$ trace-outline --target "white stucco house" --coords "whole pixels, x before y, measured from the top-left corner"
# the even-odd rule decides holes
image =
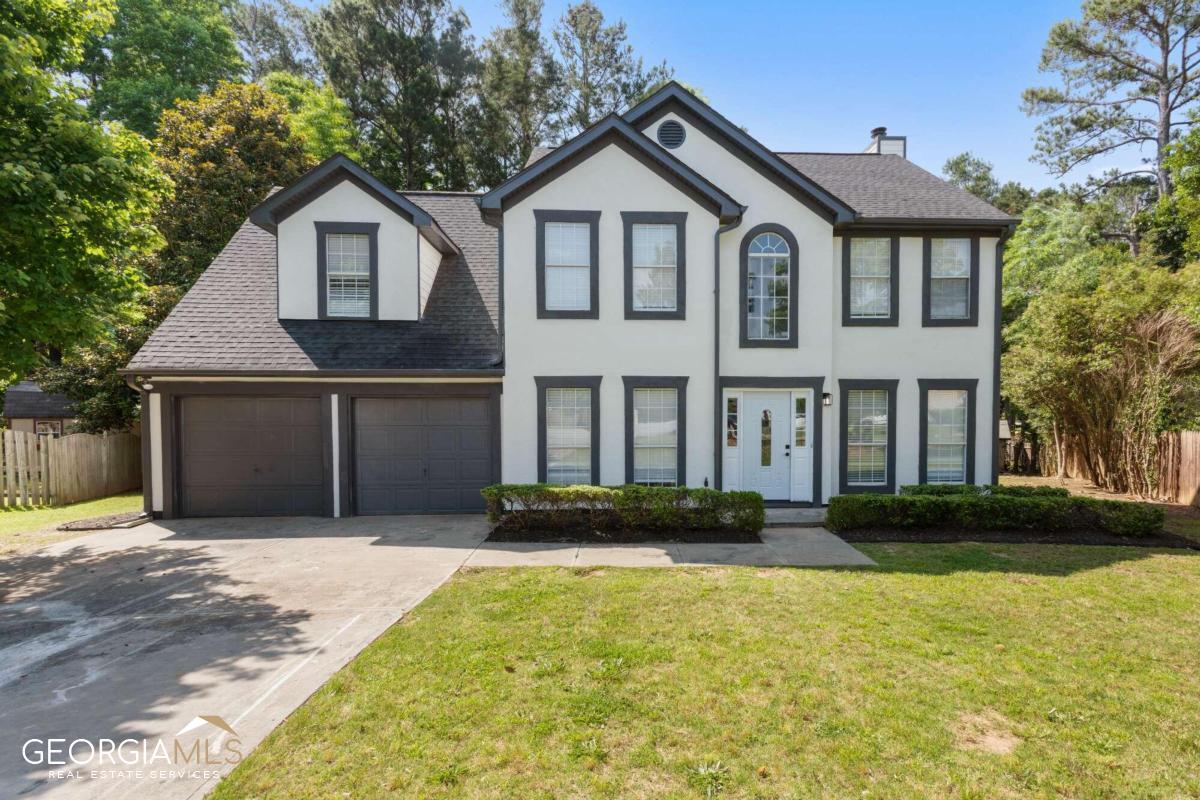
[[[536,150],[523,170],[485,193],[412,192],[386,186],[345,157],[334,157],[264,201],[123,372],[142,394],[147,509],[160,515],[417,513],[478,510],[480,487],[496,482],[681,484],[758,491],[772,503],[821,504],[840,492],[892,492],[908,482],[994,482],[998,416],[999,294],[1003,246],[1017,221],[910,162],[905,139],[876,128],[865,151],[844,153],[773,152],[677,84],[670,84],[622,115],[611,115],[562,146]]]

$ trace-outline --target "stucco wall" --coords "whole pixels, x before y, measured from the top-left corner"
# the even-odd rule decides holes
[[[506,370],[502,400],[502,474],[508,483],[537,480],[537,410],[535,376],[601,376],[601,423],[600,482],[611,485],[625,482],[624,376],[687,376],[687,484],[697,486],[714,481],[713,409],[713,238],[718,222],[713,214],[618,148],[611,145],[505,211],[503,228]],[[599,211],[599,320],[538,319],[536,292],[536,209]],[[624,320],[623,211],[686,212],[686,320]]]
[[[279,288],[279,315],[281,319],[318,319],[317,238],[314,222],[344,222],[379,223],[378,242],[379,268],[379,318],[391,320],[418,320],[421,296],[418,275],[418,232],[415,226],[351,182],[343,181],[286,218],[278,225],[277,244]]]

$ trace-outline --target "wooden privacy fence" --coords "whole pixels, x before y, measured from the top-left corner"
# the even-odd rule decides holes
[[[1154,499],[1183,504],[1200,506],[1200,431],[1167,432],[1160,435],[1157,470],[1158,484]],[[1058,474],[1060,457],[1065,461],[1064,474],[1069,477],[1093,480],[1082,456],[1082,448],[1078,442],[1068,437],[1065,441],[1064,453],[1059,454],[1051,443],[1042,442],[1039,453],[1038,466],[1042,475],[1051,476]]]
[[[0,495],[7,506],[63,505],[137,489],[141,487],[141,458],[140,437],[130,433],[102,434],[74,434],[58,438],[39,437],[33,433],[5,430],[2,439],[2,465],[0,469]]]

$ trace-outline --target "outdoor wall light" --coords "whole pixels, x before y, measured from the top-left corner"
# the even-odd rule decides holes
[[[832,394],[827,392],[822,394],[822,405],[826,407],[832,406]]]
[[[154,388],[152,383],[147,382],[142,384],[142,388],[146,391],[150,391]]]

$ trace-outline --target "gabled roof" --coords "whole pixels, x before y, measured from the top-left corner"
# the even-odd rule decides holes
[[[5,392],[2,415],[6,418],[73,418],[75,414],[72,402],[65,395],[46,393],[36,382],[25,380],[9,386]]]
[[[544,158],[522,170],[480,198],[480,207],[486,217],[494,217],[507,205],[528,194],[552,178],[610,144],[616,144],[718,214],[723,223],[740,218],[743,206],[686,164],[640,133],[621,117],[610,114]]]
[[[417,227],[443,253],[457,252],[457,246],[435,222],[427,212],[376,178],[347,156],[337,153],[310,170],[288,187],[274,193],[249,212],[250,221],[272,234],[276,234],[278,224],[290,215],[344,180],[350,181]]]
[[[1016,220],[983,200],[940,178],[899,155],[804,153],[779,153],[781,157],[824,185],[831,186],[859,212],[855,225],[880,225],[900,223],[1006,225]]]
[[[825,211],[825,216],[834,222],[842,223],[854,221],[856,209],[825,187],[782,159],[675,81],[671,81],[624,114],[624,119],[636,127],[644,127],[667,113],[674,111],[698,127],[705,129],[729,149],[803,199],[807,199]]]
[[[421,321],[281,320],[277,318],[277,279],[275,237],[247,220],[121,373],[147,376],[180,374],[266,376],[284,374],[361,375],[375,373],[460,374],[501,373],[497,231],[482,221],[474,193],[407,192],[399,195],[423,214],[434,217],[459,244],[462,252],[443,256]]]

